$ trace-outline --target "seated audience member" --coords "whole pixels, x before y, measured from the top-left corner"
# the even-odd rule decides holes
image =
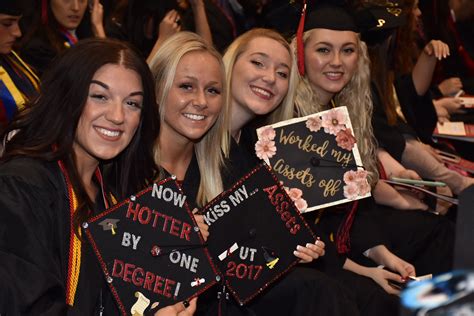
[[[22,16],[23,9],[16,0],[2,0],[0,10],[0,131],[10,122],[18,110],[23,109],[26,103],[33,98],[37,94],[39,87],[39,81],[37,76],[23,60],[18,55],[13,49],[13,47],[17,40],[22,34],[19,26],[19,22]]]
[[[42,1],[36,13],[35,20],[32,24],[30,30],[26,33],[22,42],[21,55],[40,75],[50,66],[52,60],[58,55],[74,45],[78,42],[79,38],[76,31],[83,20],[85,12],[88,6],[88,1],[84,0],[65,1],[63,0],[49,0]],[[92,29],[94,37],[102,38],[106,37],[102,22],[103,14],[103,10],[102,6],[98,0],[93,0],[90,5]]]

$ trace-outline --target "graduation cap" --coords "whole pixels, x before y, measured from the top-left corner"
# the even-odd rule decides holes
[[[407,22],[407,13],[405,8],[396,0],[388,1],[381,5],[374,5],[374,4],[366,6],[357,13],[357,22],[361,27],[361,34],[362,40],[370,46],[383,42],[398,28],[406,24]]]
[[[354,16],[348,8],[345,1],[334,1],[330,2],[322,1],[308,1],[304,0],[301,12],[301,15],[296,32],[298,69],[302,76],[305,74],[304,55],[303,33],[309,30],[319,28],[340,31],[352,31],[358,33],[359,29],[357,22]]]
[[[200,211],[209,227],[208,249],[216,265],[221,272],[226,287],[241,305],[246,303],[291,269],[300,260],[292,254],[297,245],[303,245],[314,242],[316,238],[311,230],[298,211],[294,203],[266,164],[262,163],[239,180],[236,184],[209,203]]]
[[[304,32],[313,29],[320,28],[338,31],[351,31],[362,34],[362,39],[370,45],[382,42],[392,34],[395,29],[406,23],[406,13],[402,7],[398,0],[394,0],[382,2],[378,5],[374,4],[366,5],[362,9],[356,10],[343,1],[335,1],[331,2],[321,1],[305,1],[302,8],[298,26],[296,33],[297,45],[297,52],[298,68],[301,75],[305,75],[304,62],[304,48],[302,36]]]
[[[367,173],[363,168],[353,131],[348,112],[346,107],[339,107],[311,115],[305,117],[293,119],[262,127],[257,130],[258,141],[255,146],[257,156],[269,164],[276,175],[289,192],[302,212],[307,212],[334,205],[356,200],[370,196],[370,186],[367,181]]]
[[[15,16],[19,16],[23,14],[24,7],[21,0],[0,0],[0,14],[3,14]]]
[[[83,232],[90,242],[104,272],[104,276],[123,315],[141,315],[181,301],[186,301],[204,291],[216,283],[219,278],[217,272],[213,266],[198,227],[186,202],[186,197],[175,181],[170,178],[162,181],[130,197],[111,208],[83,223]]]

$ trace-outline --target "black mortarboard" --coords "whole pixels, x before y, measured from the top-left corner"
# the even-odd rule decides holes
[[[308,12],[305,19],[304,32],[311,29],[320,28],[341,31],[352,31],[358,33],[359,29],[357,25],[353,15],[345,8],[341,6],[329,5],[323,5],[322,7],[317,7],[313,10]]]
[[[407,15],[401,5],[395,0],[387,1],[387,5],[371,5],[365,7],[357,13],[357,21],[361,28],[361,32],[362,40],[370,46],[384,41],[398,28],[406,24],[407,20]]]
[[[359,28],[354,17],[348,9],[343,1],[326,2],[324,1],[309,1],[307,5],[306,0],[305,0],[303,6],[300,19],[296,33],[297,47],[297,54],[298,68],[301,75],[303,76],[305,72],[304,59],[304,48],[302,36],[305,31],[318,28],[340,31],[352,31],[357,33],[359,32]]]
[[[358,150],[348,112],[346,107],[339,107],[304,117],[281,122],[257,129],[258,140],[255,147],[257,156],[267,162],[285,187],[301,189],[302,197],[307,203],[307,209],[301,211],[310,211],[370,196],[370,189]]]
[[[174,180],[166,179],[131,197],[89,220],[83,224],[83,231],[93,248],[111,290],[123,315],[135,315],[134,311],[140,315],[182,301],[186,301],[204,291],[216,283],[217,273],[212,264],[208,252],[204,247],[204,242],[194,218],[187,205],[186,198]]]
[[[202,209],[200,213],[204,215],[205,221],[209,226],[208,248],[215,263],[221,272],[226,286],[240,304],[245,304],[300,261],[293,253],[297,245],[305,245],[316,240],[315,236],[267,165],[262,163],[247,174],[230,189],[221,194]]]
[[[0,0],[0,13],[3,14],[15,16],[19,16],[23,14],[24,6],[23,8],[22,1],[18,0]]]

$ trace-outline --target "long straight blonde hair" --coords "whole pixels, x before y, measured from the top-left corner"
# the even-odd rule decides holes
[[[289,44],[282,35],[275,31],[270,29],[260,28],[254,28],[241,35],[233,41],[224,54],[223,60],[226,72],[226,82],[227,98],[226,102],[230,108],[232,101],[232,95],[231,90],[234,65],[240,56],[245,51],[252,40],[258,38],[268,38],[276,41],[285,47],[292,58],[292,63],[288,81],[289,81],[289,85],[287,95],[283,98],[281,102],[268,116],[267,123],[272,123],[292,118],[294,111],[294,97],[298,80],[296,62]],[[230,130],[228,134],[228,139],[230,139]]]
[[[348,109],[358,147],[364,166],[369,173],[369,182],[373,187],[378,179],[378,174],[375,149],[376,145],[371,122],[373,110],[372,100],[370,86],[370,62],[368,56],[366,44],[357,36],[358,57],[358,63],[356,72],[347,85],[339,92],[333,98],[337,106],[346,106]],[[299,116],[305,116],[329,109],[330,105],[320,103],[317,93],[312,88],[307,76],[303,76],[300,81],[297,87],[295,101],[296,110]],[[305,45],[312,34],[312,29],[303,34],[303,41]]]
[[[225,101],[227,97],[225,85],[221,93],[223,102],[222,109],[215,123],[199,142],[194,145],[194,149],[198,162],[200,174],[200,183],[196,203],[200,206],[204,205],[213,198],[223,191],[221,172],[224,162],[223,153],[222,149],[226,149],[230,146],[225,137],[229,124],[229,109],[228,105]],[[154,77],[161,123],[163,124],[166,100],[173,83],[177,67],[180,61],[185,54],[192,52],[207,52],[216,58],[220,65],[222,77],[224,80],[224,68],[221,55],[215,49],[212,45],[207,44],[199,35],[189,32],[179,32],[168,39],[164,42],[150,62],[150,67]],[[161,155],[159,144],[157,138],[154,148],[154,155],[155,161],[160,169],[160,178],[164,177],[164,170],[160,167],[161,163],[160,155]],[[223,148],[215,145],[220,143]]]

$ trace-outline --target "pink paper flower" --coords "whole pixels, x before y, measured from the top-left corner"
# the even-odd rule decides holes
[[[343,193],[346,198],[352,200],[353,200],[356,198],[357,198],[359,192],[358,188],[358,184],[356,182],[353,182],[349,183],[343,187],[344,193]]]
[[[273,127],[269,126],[262,128],[258,136],[259,136],[259,140],[274,140],[274,139],[276,136],[276,132]]]
[[[290,198],[294,201],[301,199],[301,198],[303,194],[302,190],[301,190],[297,188],[292,188],[287,191],[287,192]]]
[[[357,182],[365,181],[366,183],[368,172],[366,170],[360,169],[361,170],[357,170],[355,177]]]
[[[345,129],[338,131],[336,137],[336,141],[338,146],[349,151],[353,149],[355,142],[356,144],[356,139],[352,134],[352,133],[351,129]]]
[[[357,182],[357,172],[353,170],[348,170],[350,171],[345,172],[343,178],[344,182],[347,184],[353,183]]]
[[[305,199],[300,198],[295,201],[294,200],[295,205],[300,212],[304,212],[307,209],[308,205]]]
[[[313,117],[309,117],[306,122],[306,126],[311,132],[315,132],[319,131],[322,126],[322,121],[320,117],[318,116],[311,116]]]
[[[265,159],[269,159],[275,155],[277,150],[276,146],[274,141],[266,140],[258,140],[256,144],[255,145],[255,149],[257,157],[263,160]]]
[[[333,135],[337,135],[337,133],[341,130],[345,129],[345,125],[347,121],[346,117],[342,111],[343,110],[335,109],[337,108],[330,110],[324,114],[322,116],[322,128],[323,126],[325,132]]]
[[[371,191],[371,188],[367,181],[368,180],[365,180],[357,182],[358,190],[358,194],[359,196],[363,196],[367,194]]]

